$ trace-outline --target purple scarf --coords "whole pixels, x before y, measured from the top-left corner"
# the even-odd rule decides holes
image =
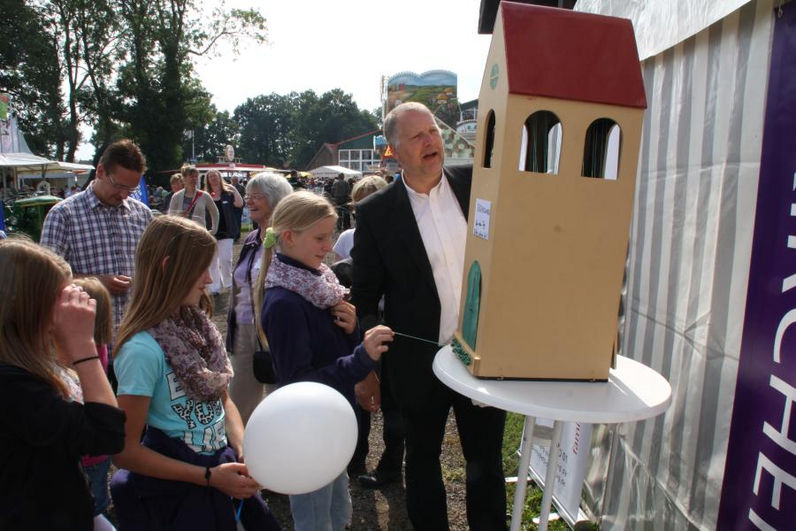
[[[219,332],[206,313],[196,306],[181,306],[177,314],[161,322],[148,330],[164,352],[166,360],[173,369],[177,379],[189,397],[201,401],[212,401],[220,398],[234,375]]]
[[[316,275],[311,271],[284,263],[276,255],[269,266],[265,282],[266,288],[277,287],[282,287],[300,295],[319,309],[329,308],[343,301],[348,290],[341,285],[330,268],[324,264],[319,267],[320,275]]]

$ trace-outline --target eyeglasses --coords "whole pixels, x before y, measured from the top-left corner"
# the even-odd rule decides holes
[[[132,193],[139,189],[139,184],[133,187],[117,184],[110,173],[106,173],[111,183],[116,190],[129,192]]]
[[[248,195],[244,195],[244,201],[255,200],[259,200],[268,199],[266,198],[268,197],[263,194],[246,194]]]

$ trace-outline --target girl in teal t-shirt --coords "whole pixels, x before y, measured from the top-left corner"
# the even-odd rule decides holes
[[[212,521],[214,530],[236,530],[238,518],[246,529],[278,530],[278,525],[259,495],[259,485],[249,475],[243,460],[243,426],[240,416],[226,390],[233,374],[220,334],[210,319],[211,304],[205,289],[211,282],[208,268],[216,250],[215,240],[210,233],[189,220],[165,215],[154,220],[143,234],[137,249],[131,301],[120,327],[114,366],[119,384],[117,393],[119,405],[127,414],[125,450],[113,458],[120,470],[112,479],[111,489],[121,529],[203,529]]]

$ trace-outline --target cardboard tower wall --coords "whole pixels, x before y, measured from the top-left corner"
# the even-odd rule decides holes
[[[509,93],[502,18],[499,12],[479,97],[479,118],[464,269],[458,339],[473,360],[469,368],[477,377],[497,378],[584,380],[606,380],[611,363],[630,225],[643,109]],[[526,118],[540,110],[553,112],[561,122],[562,137],[558,174],[546,174],[519,170],[522,134]],[[598,118],[611,118],[621,128],[621,142],[617,180],[581,177],[587,128]],[[473,262],[480,265],[481,281],[475,349],[461,338],[468,300],[468,280]],[[488,240],[474,235],[476,202],[480,199],[491,203]],[[490,111],[495,116],[494,145],[489,168],[484,167],[485,145]]]

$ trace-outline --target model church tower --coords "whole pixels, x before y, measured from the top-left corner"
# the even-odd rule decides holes
[[[459,328],[456,334],[473,375],[488,378],[607,380],[612,358],[631,218],[641,128],[646,101],[632,25],[628,20],[501,1],[479,97],[479,113]]]

